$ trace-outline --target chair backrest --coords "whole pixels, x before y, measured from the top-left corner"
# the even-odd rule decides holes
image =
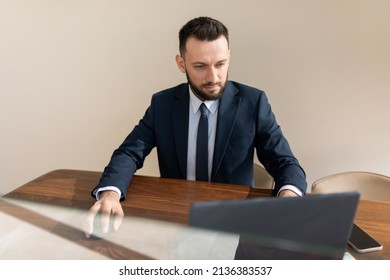
[[[360,198],[364,200],[373,200],[390,202],[390,177],[376,173],[352,171],[353,172],[346,172],[330,175],[316,181],[312,184],[311,193],[332,193],[341,192],[356,191],[360,193]]]
[[[256,163],[254,163],[254,187],[256,188],[269,189],[273,189],[274,187],[274,180],[273,178],[263,167]]]

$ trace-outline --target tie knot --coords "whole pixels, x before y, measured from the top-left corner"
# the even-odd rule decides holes
[[[200,110],[202,115],[204,115],[208,116],[208,111],[209,111],[205,104],[203,102],[200,106]]]

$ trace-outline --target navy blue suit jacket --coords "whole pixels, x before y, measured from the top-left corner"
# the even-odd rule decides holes
[[[275,194],[283,185],[291,184],[306,192],[307,185],[304,171],[295,157],[276,120],[266,96],[263,91],[232,81],[228,81],[224,92],[220,100],[218,112],[217,127],[211,181],[216,182],[246,185],[253,185],[253,160],[255,150],[260,161],[275,180]],[[127,189],[136,170],[142,167],[146,156],[156,147],[161,177],[186,179],[189,114],[189,91],[188,84],[181,84],[175,87],[162,91],[153,95],[150,106],[144,116],[120,146],[114,152],[109,163],[105,168],[99,183],[94,189],[106,186],[116,186],[121,190],[122,194],[121,200],[125,199]]]

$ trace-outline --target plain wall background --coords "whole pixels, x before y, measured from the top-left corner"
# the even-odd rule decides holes
[[[362,170],[390,175],[390,109],[390,1],[384,0],[294,0],[212,1],[208,0],[188,1],[63,0],[0,0],[0,180],[0,193],[5,193],[51,170],[64,168],[102,171],[113,151],[143,115],[153,93],[185,81],[185,77],[177,68],[174,58],[178,51],[177,33],[183,24],[194,17],[206,15],[219,19],[229,27],[231,41],[231,57],[230,78],[265,90],[278,120],[294,152],[305,169],[309,186],[315,180],[332,173],[355,170]],[[139,174],[159,175],[155,156],[152,152]]]

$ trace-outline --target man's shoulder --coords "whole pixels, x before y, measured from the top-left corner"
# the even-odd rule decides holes
[[[258,97],[265,94],[263,90],[256,87],[238,82],[234,81],[229,81],[230,87],[234,88],[240,96],[244,97],[249,96],[254,97]]]
[[[188,92],[188,84],[186,83],[182,83],[175,86],[168,88],[162,90],[154,94],[153,93],[153,98],[169,98],[175,96],[179,96],[177,95],[183,94]]]

